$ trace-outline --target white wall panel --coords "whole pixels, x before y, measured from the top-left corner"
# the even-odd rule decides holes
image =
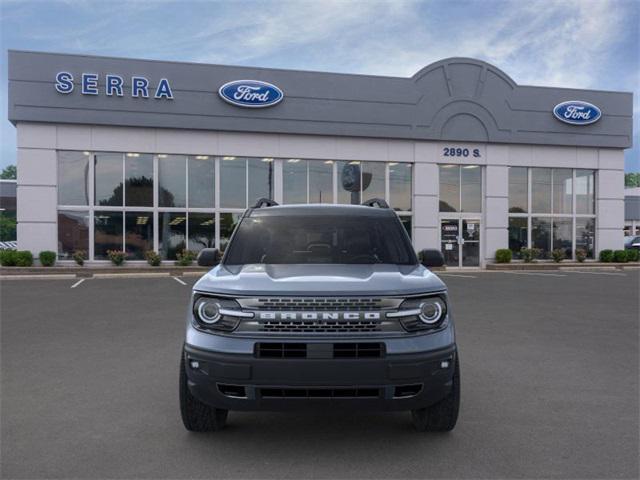
[[[55,222],[57,217],[56,211],[57,205],[57,191],[56,187],[46,186],[29,186],[17,185],[17,222],[25,221],[30,222]]]
[[[416,251],[426,248],[440,249],[439,241],[438,228],[434,227],[430,228],[420,227],[414,227],[414,237],[413,241]]]
[[[437,164],[431,163],[416,163],[414,166],[414,191],[416,195],[433,195],[437,196],[439,193],[439,172]]]
[[[414,196],[414,225],[417,227],[438,227],[438,216],[439,204],[438,197],[432,196]]]
[[[91,150],[91,127],[82,125],[57,125],[56,129],[57,141],[57,148],[61,150]]]
[[[17,225],[18,250],[30,250],[36,257],[42,251],[47,250],[57,252],[57,223],[34,223],[22,222]]]
[[[269,157],[275,157],[279,156],[279,138],[277,134],[246,134],[230,132],[218,132],[219,144],[219,155],[240,156]]]
[[[98,151],[111,151],[128,152],[151,153],[156,153],[156,130],[151,128],[106,127],[101,126],[92,128],[92,141],[91,150]]]
[[[56,149],[56,126],[51,124],[27,123],[17,123],[17,148],[35,148]]]
[[[55,150],[35,149],[19,148],[17,154],[17,159],[19,167],[17,173],[18,176],[17,181],[18,185],[42,185],[57,186],[57,156]]]
[[[217,155],[219,150],[219,141],[217,132],[200,131],[182,131],[158,129],[156,132],[156,153],[201,155]]]

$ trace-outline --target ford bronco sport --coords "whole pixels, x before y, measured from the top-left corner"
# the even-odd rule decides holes
[[[224,428],[229,410],[287,410],[315,406],[331,408],[348,407],[411,411],[414,427],[420,431],[449,431],[456,425],[460,396],[460,373],[452,316],[445,284],[424,266],[442,266],[442,254],[436,250],[423,250],[420,263],[407,234],[394,211],[382,200],[374,199],[362,205],[308,205],[280,206],[264,198],[244,213],[221,260],[216,249],[205,249],[199,253],[198,264],[215,267],[195,283],[188,313],[186,336],[180,364],[180,405],[183,424],[189,431],[210,431]]]

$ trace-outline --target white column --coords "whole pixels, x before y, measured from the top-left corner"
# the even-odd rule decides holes
[[[623,249],[624,209],[624,151],[620,149],[599,149],[598,170],[596,184],[596,259],[600,250],[609,249]]]
[[[56,129],[54,125],[19,123],[17,127],[17,234],[18,250],[30,250],[36,257],[42,250],[49,250],[57,252],[57,171],[56,148]]]
[[[484,247],[484,255],[485,263],[494,261],[496,250],[508,247],[508,166],[487,165],[485,173],[485,186],[484,223],[485,236]]]
[[[413,220],[413,241],[416,251],[426,248],[440,249],[439,240],[439,173],[436,161],[436,147],[434,143],[420,142],[416,144],[413,178],[413,207],[414,211]]]

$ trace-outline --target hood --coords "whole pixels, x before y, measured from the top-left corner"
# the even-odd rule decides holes
[[[251,264],[242,266],[217,266],[205,275],[195,284],[194,289],[200,291],[236,295],[329,295],[340,296],[363,295],[395,295],[418,294],[444,290],[446,286],[438,277],[421,265],[369,265],[317,264],[290,265]]]

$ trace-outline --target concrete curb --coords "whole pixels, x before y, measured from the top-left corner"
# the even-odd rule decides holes
[[[127,277],[135,276],[144,277],[177,276],[200,276],[205,274],[210,268],[197,266],[191,267],[172,267],[168,266],[152,267],[135,266],[131,267],[126,266],[120,267],[115,267],[110,266],[106,267],[0,267],[0,279],[8,279],[16,277],[49,278],[54,278],[62,275],[72,278],[104,278]]]
[[[526,263],[493,264],[487,264],[485,269],[492,271],[511,271],[524,270],[533,271],[556,270],[569,270],[573,269],[590,270],[619,270],[640,268],[640,264],[636,262],[630,263],[614,263],[592,262],[586,262],[582,263],[576,262],[546,263]]]

